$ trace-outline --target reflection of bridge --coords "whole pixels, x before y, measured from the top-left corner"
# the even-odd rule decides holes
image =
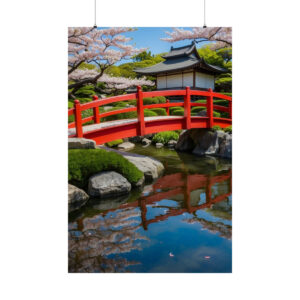
[[[223,174],[214,176],[198,174],[187,174],[177,173],[165,176],[159,179],[153,186],[154,193],[148,196],[144,196],[135,202],[125,203],[114,209],[106,211],[109,212],[130,207],[140,207],[141,211],[142,225],[146,231],[149,224],[165,220],[172,216],[180,215],[186,212],[189,213],[193,213],[198,210],[211,207],[214,204],[223,201],[232,194],[232,175],[231,170]],[[182,208],[164,206],[168,211],[166,214],[157,216],[154,219],[146,220],[147,209],[147,205],[159,202],[164,199],[169,199],[179,194],[183,194],[184,199]],[[205,193],[205,203],[198,205],[192,205],[191,200],[191,192],[199,189],[204,189]],[[227,183],[227,191],[213,198],[212,193],[213,188],[215,185],[222,183]],[[163,206],[155,206],[160,208]]]
[[[121,138],[143,135],[163,131],[196,128],[210,128],[215,125],[217,125],[223,128],[231,125],[232,105],[232,98],[228,96],[214,92],[210,89],[207,91],[191,90],[187,87],[183,90],[171,90],[144,92],[139,86],[136,93],[129,94],[102,99],[95,97],[94,101],[88,103],[82,104],[77,100],[74,101],[74,108],[68,110],[68,116],[74,115],[76,121],[69,124],[69,137],[82,137],[95,140],[97,144],[100,144]],[[155,97],[157,96],[184,96],[184,102],[169,103],[171,102],[157,104],[143,105],[143,98],[148,97]],[[137,106],[106,112],[99,114],[99,107],[105,105],[122,101],[134,100],[137,99]],[[129,119],[105,122],[100,122],[100,119],[109,116],[127,112],[137,112],[137,119]],[[166,108],[168,116],[144,117],[144,109],[150,109],[152,108]],[[206,107],[206,116],[191,116],[191,108],[195,106]],[[184,116],[169,116],[169,107],[184,107]],[[229,113],[229,118],[223,118],[213,117],[213,110],[215,110]],[[191,102],[191,95],[206,97],[206,103],[199,103]],[[229,101],[229,106],[213,105],[214,98],[223,99]],[[93,115],[89,117],[82,119],[82,112],[89,109],[93,109]],[[91,125],[83,126],[83,124],[92,121],[95,123]]]

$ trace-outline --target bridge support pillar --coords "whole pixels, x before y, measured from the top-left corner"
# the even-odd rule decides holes
[[[98,106],[93,108],[94,122],[95,124],[99,124],[100,123],[99,108]],[[96,95],[93,96],[93,101],[94,101],[98,100],[98,96]]]
[[[213,127],[213,99],[212,90],[210,87],[208,91],[210,94],[211,95],[207,96],[206,104],[207,106],[207,117],[209,118],[208,123],[208,127],[211,128]]]
[[[143,136],[144,134],[145,136],[145,123],[144,116],[143,99],[143,94],[142,90],[140,86],[137,86],[137,114],[139,126],[139,135]]]
[[[75,120],[76,136],[79,138],[83,137],[82,123],[81,108],[79,100],[76,99],[74,102],[74,107],[75,111],[74,116],[75,116]]]
[[[184,97],[184,111],[185,125],[185,129],[190,129],[191,127],[191,115],[190,96],[190,87],[186,87],[186,95]]]

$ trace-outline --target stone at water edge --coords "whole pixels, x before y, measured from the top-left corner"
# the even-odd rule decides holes
[[[123,156],[136,166],[139,170],[143,172],[145,177],[146,182],[151,182],[161,176],[164,170],[164,168],[163,164],[159,161],[153,158],[145,156],[139,155],[133,154],[135,155],[123,155]]]
[[[155,144],[156,148],[161,148],[165,145],[161,143],[157,143]]]
[[[192,151],[195,147],[196,146],[188,130],[185,131],[180,134],[180,135],[175,147],[176,150],[181,151]]]
[[[68,202],[69,212],[70,212],[79,208],[84,205],[88,201],[89,197],[87,193],[84,191],[70,184],[68,184]]]
[[[68,138],[68,149],[95,149],[96,147],[96,142],[92,140],[83,138]]]
[[[143,138],[142,143],[143,146],[149,146],[151,144],[151,140],[146,138]]]
[[[119,148],[117,149],[124,150],[130,150],[134,148],[135,146],[136,145],[130,142],[124,142],[122,143],[117,146]]]
[[[171,148],[175,148],[175,147],[177,143],[177,141],[175,140],[171,140],[167,143],[167,147]]]
[[[90,196],[103,198],[108,197],[119,195],[128,194],[131,190],[131,185],[125,177],[116,172],[112,171],[105,171],[94,175],[89,178],[88,189],[88,193]]]

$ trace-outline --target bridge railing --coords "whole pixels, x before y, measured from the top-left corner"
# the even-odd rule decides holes
[[[68,128],[76,128],[76,137],[82,137],[83,133],[82,126],[86,123],[92,121],[96,124],[100,123],[101,118],[123,113],[136,111],[140,129],[139,131],[141,135],[145,135],[145,126],[144,109],[161,108],[165,108],[168,115],[170,107],[184,107],[184,116],[185,128],[187,129],[191,128],[191,119],[198,116],[191,116],[191,108],[197,106],[202,107],[206,107],[206,116],[201,118],[208,118],[208,127],[210,128],[214,126],[214,121],[225,118],[217,118],[213,116],[213,111],[215,110],[229,113],[228,114],[228,119],[232,120],[232,98],[229,96],[214,92],[210,89],[207,91],[191,90],[189,86],[182,90],[169,90],[157,91],[143,92],[140,86],[137,87],[137,92],[129,94],[100,99],[96,96],[93,97],[93,101],[88,103],[80,104],[79,100],[74,100],[74,108],[68,109],[68,116],[74,115],[76,121],[69,123]],[[147,97],[155,97],[158,96],[184,96],[184,101],[180,102],[172,103],[168,100],[164,103],[145,105],[144,106],[143,99]],[[136,100],[136,107],[131,107],[99,113],[99,107],[116,102],[128,101],[131,100]],[[205,103],[191,102],[191,96],[201,96],[206,98]],[[228,101],[228,106],[213,104],[214,98],[226,100]],[[93,109],[93,114],[85,118],[82,118],[82,112],[90,109]]]

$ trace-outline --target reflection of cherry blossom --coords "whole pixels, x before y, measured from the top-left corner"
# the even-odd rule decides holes
[[[136,218],[140,218],[140,213],[135,209],[130,208],[104,216],[98,215],[92,218],[85,218],[82,223],[83,228],[79,232],[76,228],[69,231],[69,272],[118,272],[125,271],[125,268],[139,262],[130,262],[123,258],[117,256],[120,254],[142,249],[136,240],[147,240],[147,238],[139,234],[137,230],[139,227],[139,222]],[[107,256],[114,254],[114,259]],[[71,228],[75,228],[74,224]]]

